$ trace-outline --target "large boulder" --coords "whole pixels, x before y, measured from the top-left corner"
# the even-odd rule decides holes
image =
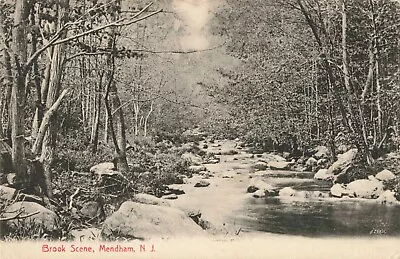
[[[336,175],[342,172],[342,170],[343,170],[351,165],[355,159],[358,152],[358,150],[356,149],[352,149],[341,155],[338,155],[338,160],[331,165],[328,169],[327,174],[331,174]]]
[[[314,175],[314,179],[320,180],[324,180],[327,181],[332,180],[334,176],[333,174],[328,172],[328,169],[321,169]]]
[[[389,190],[385,190],[387,191],[382,192],[378,198],[377,201],[378,201],[383,204],[395,204],[400,202],[396,200],[395,193],[395,192]]]
[[[376,174],[375,178],[382,181],[389,181],[395,179],[396,177],[392,172],[386,169],[382,171],[377,174]]]
[[[96,173],[104,171],[115,170],[115,166],[114,163],[110,162],[104,162],[91,167],[90,170],[91,173]]]
[[[331,196],[335,197],[340,198],[343,196],[348,194],[348,192],[342,185],[337,183],[338,184],[335,184],[331,187],[330,192]]]
[[[161,206],[157,206],[137,203],[130,201],[125,201],[118,210],[104,221],[102,232],[102,235],[108,237],[113,236],[115,233],[119,237],[133,238],[137,239],[146,240],[153,238],[186,237],[201,236],[206,235],[202,228],[191,219],[182,211],[175,208]]]
[[[35,202],[16,202],[8,207],[5,211],[2,216],[4,218],[11,218],[16,217],[16,219],[6,221],[7,225],[10,229],[14,229],[19,227],[23,227],[28,229],[39,228],[43,228],[43,230],[51,232],[58,228],[58,216],[52,211]],[[23,219],[17,219],[21,217]],[[19,224],[22,222],[22,225]]]
[[[375,179],[371,178],[372,179],[363,179],[354,181],[348,184],[346,188],[349,192],[350,195],[354,195],[355,197],[366,198],[378,198],[383,191],[384,185],[383,187],[383,183]]]
[[[279,170],[286,170],[290,169],[291,165],[293,165],[293,163],[292,162],[280,161],[269,161],[267,165],[270,169]]]
[[[108,162],[104,162],[91,167],[89,171],[98,177],[98,181],[100,184],[104,178],[102,177],[109,177],[122,176],[124,175],[120,172],[115,170],[115,166],[114,163]]]

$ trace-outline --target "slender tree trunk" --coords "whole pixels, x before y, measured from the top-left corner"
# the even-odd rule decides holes
[[[118,96],[117,87],[116,83],[114,79],[115,67],[115,59],[114,54],[116,50],[116,39],[115,28],[110,28],[110,39],[108,45],[109,49],[113,52],[109,54],[107,58],[107,64],[108,70],[106,76],[107,80],[107,84],[105,98],[106,111],[108,114],[108,122],[111,136],[114,144],[115,152],[115,160],[118,170],[125,172],[129,170],[129,169],[126,157],[126,133],[124,117],[122,108],[120,108],[121,102]],[[114,117],[112,114],[112,110],[115,110],[118,109]]]
[[[146,116],[144,123],[144,137],[148,136],[147,135],[147,131],[148,123],[149,118],[153,111],[153,107],[154,101],[151,101],[150,108],[150,109],[147,115]]]
[[[376,22],[376,18],[374,2],[371,0],[369,0],[369,3],[372,16],[373,38],[373,52],[375,59],[375,73],[376,95],[376,99],[375,103],[377,112],[377,119],[376,123],[374,122],[374,136],[374,148],[379,149],[381,148],[381,144],[377,145],[378,142],[383,142],[385,138],[382,133],[387,131],[383,127],[383,111],[381,105],[381,88],[382,88],[380,79],[381,75],[380,66],[380,55],[378,45],[379,45],[378,38],[378,28]]]
[[[40,127],[38,131],[37,137],[32,147],[32,153],[36,155],[40,152],[44,140],[52,118],[59,107],[60,106],[63,99],[69,91],[66,88],[60,95],[53,105],[50,108],[46,113],[41,123]]]
[[[321,58],[322,64],[327,73],[332,86],[333,95],[337,103],[339,109],[342,116],[342,122],[343,126],[351,132],[355,131],[351,124],[347,115],[346,109],[341,98],[340,92],[337,86],[336,81],[333,70],[329,61],[330,57],[330,52],[327,47],[324,43],[321,37],[319,32],[318,27],[312,18],[309,12],[304,4],[302,0],[297,0],[300,10],[303,15],[313,34],[316,41],[321,52]]]
[[[108,142],[109,137],[108,135],[109,131],[108,122],[109,121],[108,112],[105,112],[104,117],[105,117],[104,122],[105,120],[104,127],[104,131],[103,140],[104,144],[107,144]]]
[[[34,81],[36,90],[36,107],[34,116],[32,124],[32,128],[31,133],[32,141],[34,142],[37,136],[37,133],[39,129],[40,123],[43,117],[44,109],[42,93],[41,76],[40,77],[39,66],[36,59],[33,64]],[[32,53],[35,53],[37,50],[37,37],[36,33],[32,33]],[[49,73],[50,67],[50,62],[46,65],[45,72],[45,79],[43,83],[47,88],[48,82],[48,78],[47,74]],[[34,11],[32,6],[31,15],[31,23],[34,27],[36,24],[36,20],[37,16]]]
[[[134,105],[134,115],[135,121],[134,132],[135,136],[138,136],[139,132],[139,114],[140,110],[139,101],[135,101],[137,102],[134,102],[133,107]]]
[[[50,199],[52,196],[52,184],[51,186],[52,174],[51,167],[55,157],[56,141],[58,128],[56,121],[57,116],[54,113],[51,117],[43,142],[40,160],[43,164],[46,186],[47,187],[46,194]],[[65,44],[60,44],[53,47],[49,86],[46,101],[46,109],[50,109],[56,102],[60,95],[61,85],[61,80],[63,72],[63,67],[65,56]],[[57,27],[60,28],[66,20],[67,13],[69,8],[69,0],[64,0],[59,3]],[[65,39],[66,35],[65,31],[61,37]]]
[[[91,149],[92,153],[96,153],[97,151],[99,136],[99,125],[101,110],[101,98],[100,94],[101,92],[102,80],[104,73],[102,73],[100,77],[99,82],[97,85],[95,93],[95,108],[92,126],[91,137],[91,141],[90,139],[91,145]]]
[[[128,171],[129,169],[126,158],[126,131],[124,117],[123,113],[123,109],[119,109],[117,113],[113,116],[112,120],[114,125],[116,125],[116,134],[119,148],[119,152],[117,154],[117,167],[122,171]],[[114,82],[111,87],[110,90],[110,98],[112,106],[112,110],[114,110],[120,107],[121,105],[120,99],[119,99],[117,91],[116,83]]]
[[[346,1],[348,0],[342,0],[342,60],[343,72],[345,88],[346,88],[349,95],[352,95],[352,88],[350,84],[349,66],[348,61],[347,39],[347,6]]]
[[[11,121],[12,155],[13,169],[17,176],[17,181],[20,182],[22,187],[26,186],[29,182],[26,170],[25,151],[24,144],[25,140],[24,135],[25,134],[24,125],[25,114],[23,105],[25,96],[25,81],[27,72],[26,69],[25,64],[27,60],[27,50],[28,46],[27,41],[27,27],[29,23],[28,19],[29,15],[29,8],[27,0],[18,0],[15,2],[14,23],[12,34],[12,51],[13,51],[11,59],[13,63],[14,72],[13,75],[14,78],[12,87],[11,100]]]

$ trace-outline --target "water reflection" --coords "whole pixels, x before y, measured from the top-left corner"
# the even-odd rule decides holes
[[[270,197],[263,199],[250,199],[244,210],[234,216],[235,225],[239,225],[244,229],[276,233],[309,236],[336,236],[340,235],[349,236],[360,236],[379,235],[400,236],[400,206],[382,205],[372,201],[340,200],[333,198],[296,200],[290,199],[284,199],[277,197]],[[286,180],[281,182],[280,187],[288,186],[298,190],[328,192],[329,186],[318,182],[306,181],[299,184],[294,177],[293,183]]]

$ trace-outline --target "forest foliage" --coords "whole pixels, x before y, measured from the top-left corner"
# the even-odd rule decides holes
[[[209,86],[211,92],[217,95],[222,102],[233,107],[229,113],[234,119],[230,126],[236,136],[246,136],[248,140],[270,149],[282,148],[293,151],[298,148],[305,148],[318,144],[328,145],[334,151],[341,144],[354,145],[362,151],[369,163],[386,152],[399,147],[399,122],[400,106],[399,71],[400,7],[398,2],[389,0],[369,1],[322,1],[318,0],[278,1],[246,1],[226,0],[227,7],[217,14],[214,32],[227,38],[227,50],[229,54],[241,60],[243,65],[234,70],[221,68],[220,75],[230,80],[229,87],[222,88]]]
[[[12,164],[21,188],[28,188],[33,172],[32,163],[36,161],[43,167],[45,183],[43,187],[48,196],[52,195],[54,171],[84,170],[98,162],[113,159],[119,171],[132,172],[128,159],[143,161],[150,173],[161,172],[162,179],[167,174],[180,172],[185,166],[176,156],[154,150],[157,142],[167,141],[182,143],[181,133],[199,126],[211,136],[228,138],[242,138],[249,144],[266,151],[304,152],[309,148],[320,144],[329,146],[334,156],[342,144],[359,148],[365,162],[372,164],[380,155],[400,147],[400,103],[400,4],[392,0],[292,0],[288,1],[256,0],[252,1],[226,0],[203,11],[208,17],[189,26],[184,22],[195,18],[179,14],[174,6],[178,1],[160,1],[154,2],[122,0],[24,0],[10,1],[2,0],[0,17],[1,31],[0,138],[12,147]],[[188,39],[197,39],[201,47],[188,44]],[[186,37],[186,42],[182,45],[181,37]],[[153,167],[157,163],[164,166]]]

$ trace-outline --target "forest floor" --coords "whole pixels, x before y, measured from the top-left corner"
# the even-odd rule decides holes
[[[211,164],[203,164],[206,170],[195,174],[186,180],[185,184],[175,184],[169,185],[170,189],[183,190],[185,194],[177,195],[176,199],[168,200],[162,199],[172,207],[184,211],[200,211],[202,219],[207,222],[206,235],[194,235],[189,238],[175,237],[152,238],[141,242],[149,246],[150,244],[155,246],[156,253],[142,253],[134,255],[141,258],[386,258],[395,259],[400,258],[400,251],[398,247],[398,238],[387,237],[383,236],[370,238],[366,237],[342,238],[317,238],[244,230],[232,220],[231,216],[236,214],[248,203],[249,199],[254,199],[251,193],[247,193],[248,186],[257,175],[257,171],[253,168],[259,159],[244,149],[238,148],[236,141],[220,141],[203,149],[209,153],[218,154],[219,162]],[[31,250],[30,258],[37,258],[50,255],[41,253],[38,247],[42,243],[1,243],[4,258],[22,258],[20,252]],[[75,237],[71,242],[79,243],[84,235],[92,234],[97,229],[88,229],[87,231],[75,233]],[[103,240],[99,237],[93,240],[84,239],[84,243],[93,242],[102,244]],[[125,258],[126,254],[116,253],[108,253],[111,257],[116,256]],[[194,187],[199,182],[210,184],[203,187]],[[204,146],[204,143],[200,142],[199,146]],[[134,239],[128,242],[136,242]],[[20,248],[26,246],[25,250]]]

